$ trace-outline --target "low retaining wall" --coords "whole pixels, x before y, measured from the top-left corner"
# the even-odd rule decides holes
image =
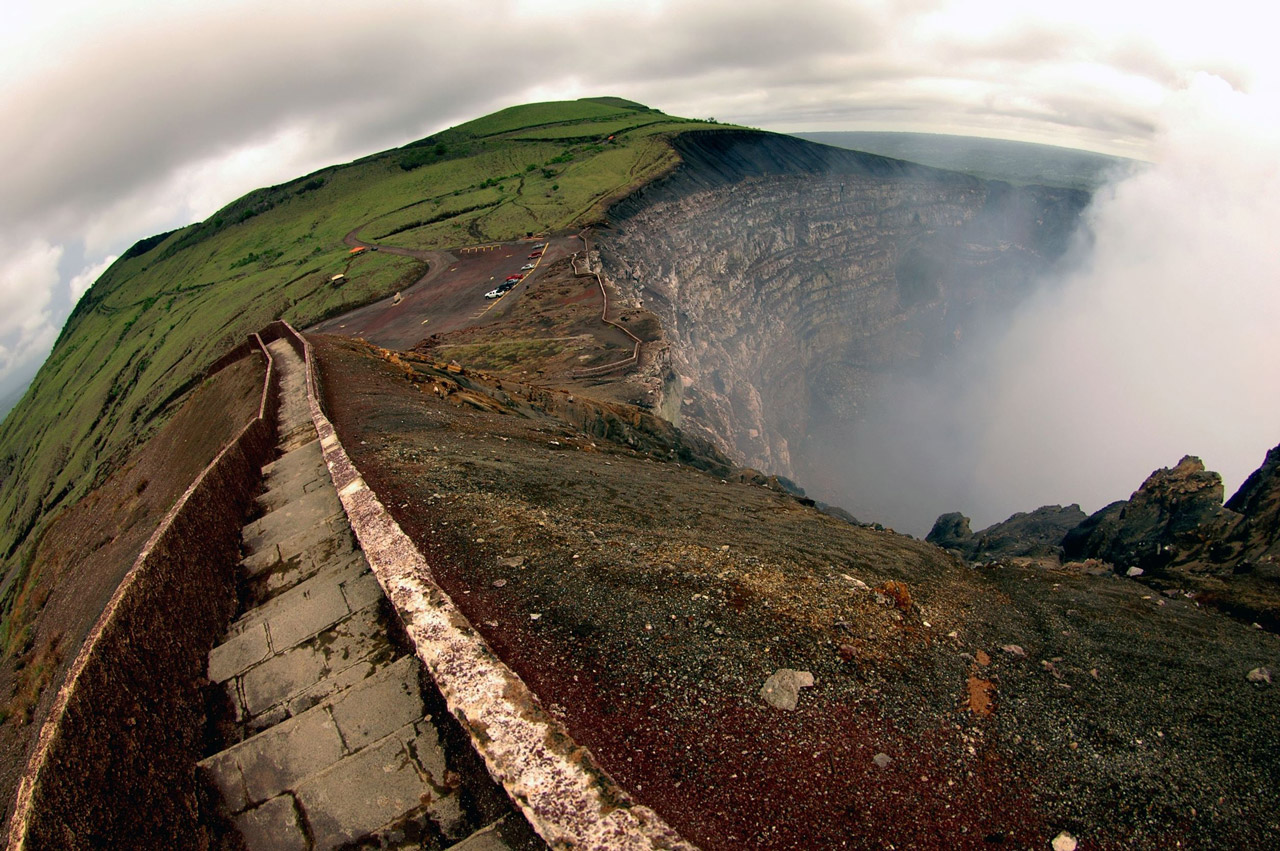
[[[278,379],[262,337],[278,338],[286,328],[278,322],[254,338],[267,360],[259,413],[219,453],[169,511],[131,567],[79,651],[58,694],[21,781],[8,838],[10,849],[94,849],[108,847],[196,848],[202,844],[198,814],[196,762],[202,755],[203,706],[199,689],[205,674],[208,652],[225,628],[235,608],[235,573],[242,524],[265,465],[275,448]]]
[[[433,579],[426,559],[369,488],[343,448],[333,426],[321,408],[318,379],[308,342],[294,330],[292,344],[305,361],[309,404],[327,466],[346,513],[369,565],[401,620],[415,649],[491,774],[551,848],[579,851],[697,851],[649,808],[634,802],[594,761],[590,753],[573,741],[560,723],[544,711],[525,683],[497,656]]]

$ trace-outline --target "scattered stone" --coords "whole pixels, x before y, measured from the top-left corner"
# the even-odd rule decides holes
[[[529,616],[531,620],[536,621],[542,617],[542,613],[531,613]]]
[[[721,552],[728,552],[730,548],[729,545],[723,545],[719,548]]]
[[[993,683],[971,675],[966,682],[968,708],[973,714],[982,717],[989,716],[993,710],[995,687]]]
[[[908,587],[905,583],[895,580],[889,580],[877,587],[876,591],[892,600],[896,608],[905,611],[910,609],[912,605],[912,598]]]
[[[1272,684],[1272,675],[1268,667],[1263,666],[1252,669],[1247,675],[1248,682]]]
[[[1134,566],[1136,567],[1130,567],[1126,572],[1126,576],[1131,577],[1137,577],[1143,575],[1145,571],[1141,568]]]
[[[892,761],[893,758],[882,752],[876,754],[873,758],[873,762],[882,769],[886,768]]]
[[[978,649],[975,654],[975,658],[978,665],[983,666],[989,665],[991,660],[989,655],[983,649]]]
[[[492,584],[493,587],[498,588],[504,587],[507,583],[507,580],[501,578],[493,581]]]
[[[840,658],[845,661],[849,661],[855,657],[856,649],[853,645],[845,643],[839,645],[837,652]]]
[[[1079,842],[1070,833],[1063,831],[1056,836],[1052,841],[1051,846],[1054,851],[1076,851]]]
[[[498,560],[499,565],[503,567],[516,568],[521,567],[524,563],[524,556],[514,556],[512,557],[502,558]]]
[[[812,672],[781,668],[767,679],[760,692],[760,697],[772,707],[790,712],[796,708],[800,688],[811,687],[815,684]]]
[[[868,585],[861,580],[847,574],[840,574],[841,578],[849,582],[856,590],[863,591],[870,590]]]
[[[1017,658],[1025,658],[1027,654],[1021,646],[1014,644],[1001,645],[1001,650]]]

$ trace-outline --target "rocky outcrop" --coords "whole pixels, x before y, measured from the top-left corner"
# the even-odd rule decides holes
[[[831,468],[821,456],[822,428],[838,431],[855,422],[876,385],[888,373],[924,367],[952,352],[958,341],[977,334],[1027,293],[1031,283],[1063,253],[1088,196],[1068,190],[1020,188],[767,133],[682,134],[675,142],[685,165],[612,209],[614,228],[597,242],[606,270],[624,300],[660,316],[677,379],[666,390],[681,397],[662,406],[679,425],[731,450],[739,463],[795,478],[809,488],[830,493]]]
[[[995,560],[1007,558],[1056,556],[1062,553],[1061,543],[1065,534],[1087,518],[1079,505],[1073,504],[1065,507],[1059,505],[1043,506],[1031,512],[1020,512],[975,534],[970,532],[970,519],[957,512],[941,515],[925,540],[944,548],[956,551],[969,561]]]
[[[1124,570],[1139,568],[1145,572],[1167,572],[1227,576],[1257,572],[1280,579],[1280,446],[1269,451],[1262,466],[1252,474],[1230,500],[1223,504],[1223,484],[1218,473],[1206,470],[1199,458],[1186,456],[1174,467],[1155,470],[1129,500],[1115,502],[1096,512],[1067,534],[1062,541],[1065,559],[1097,558]]]
[[[1259,568],[1276,578],[1280,578],[1280,445],[1269,451],[1262,466],[1249,476],[1237,492],[1226,504],[1226,508],[1241,515],[1243,521],[1236,527],[1234,538],[1241,548],[1241,561],[1236,568],[1237,572],[1249,572]]]
[[[1195,572],[1230,572],[1230,566],[1239,556],[1242,548],[1234,533],[1243,516],[1223,506],[1223,483],[1218,473],[1206,470],[1200,458],[1185,456],[1175,467],[1157,469],[1127,501],[1110,504],[1068,533],[1063,540],[1064,554],[1069,559],[1097,558],[1125,569],[1135,567],[1149,572],[1178,568]]]

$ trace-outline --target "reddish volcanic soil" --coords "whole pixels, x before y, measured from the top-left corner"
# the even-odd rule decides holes
[[[0,727],[0,792],[10,804],[5,814],[6,830],[16,786],[34,740],[69,666],[86,636],[142,548],[167,511],[228,440],[258,413],[265,361],[259,356],[236,361],[199,386],[172,419],[100,487],[62,513],[43,536],[34,559],[39,579],[31,595],[34,602],[44,601],[24,652],[0,665],[0,690],[8,717]],[[36,685],[43,686],[38,703],[31,700]]]

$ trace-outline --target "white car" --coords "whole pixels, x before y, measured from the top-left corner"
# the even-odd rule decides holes
[[[486,299],[495,299],[501,296],[503,293],[498,290],[497,288],[486,293],[485,296]]]
[[[521,267],[522,271],[531,270],[535,268],[535,264],[531,263],[528,263]]]

